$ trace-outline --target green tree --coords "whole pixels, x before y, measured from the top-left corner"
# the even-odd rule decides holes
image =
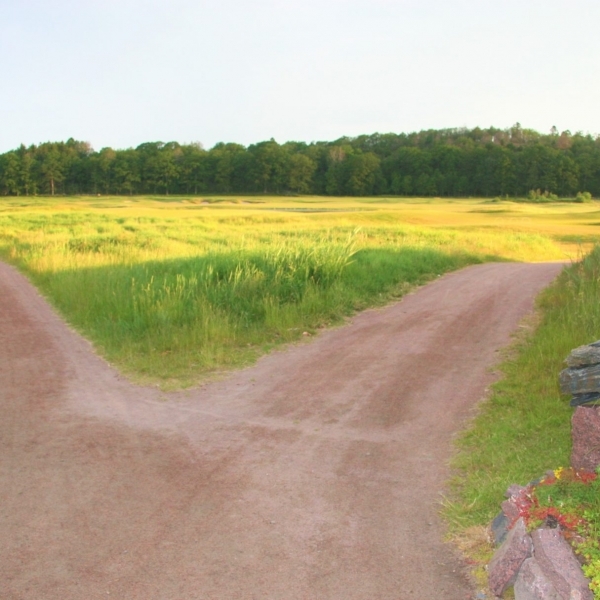
[[[208,170],[209,164],[207,153],[200,144],[190,144],[182,148],[181,175],[183,184],[187,193],[193,192],[195,195],[200,190],[206,190],[208,186],[209,176]]]
[[[41,163],[40,167],[49,189],[51,195],[54,196],[56,191],[56,186],[64,180],[65,172],[65,165],[57,144],[50,144],[40,147],[41,153]]]
[[[365,154],[356,154],[349,157],[345,165],[346,175],[345,190],[348,194],[358,196],[366,196],[376,194],[379,190],[377,189],[381,184],[382,177],[379,158],[373,152],[369,152]]]
[[[300,194],[305,194],[311,192],[312,183],[312,179],[317,167],[316,162],[308,156],[301,154],[295,154],[291,156],[289,163],[288,182],[289,189]]]
[[[170,191],[175,187],[180,174],[180,165],[183,153],[179,144],[175,142],[171,142],[164,145],[153,159],[153,164],[155,176],[155,180],[160,188],[164,190],[165,194],[169,195]]]
[[[19,160],[15,152],[12,151],[5,154],[2,158],[2,163],[0,169],[2,175],[2,179],[4,191],[4,194],[18,196],[20,192],[19,183]]]
[[[579,168],[578,166],[572,157],[566,154],[560,154],[556,160],[556,178],[558,183],[557,192],[561,197],[570,197],[576,194],[579,188]]]
[[[234,185],[234,181],[239,186],[243,187],[244,182],[239,173],[240,165],[240,159],[246,152],[245,147],[239,144],[227,143],[219,143],[208,151],[209,170],[211,183],[211,188],[219,192],[227,193],[231,191]],[[238,169],[237,177],[234,178],[236,166]]]
[[[19,184],[25,195],[29,195],[36,192],[35,177],[34,173],[35,163],[34,155],[35,147],[27,148],[22,144],[17,151],[17,154],[19,158]]]
[[[118,193],[124,193],[132,195],[141,181],[138,156],[135,150],[131,149],[117,151],[112,167],[114,182]]]
[[[330,195],[342,195],[344,191],[346,179],[346,171],[345,164],[349,153],[352,154],[353,150],[351,146],[347,145],[333,145],[329,150],[327,158],[327,169],[325,177],[325,192]]]
[[[558,161],[560,151],[543,145],[537,142],[535,145],[528,146],[523,149],[521,153],[521,181],[524,186],[523,192],[533,189],[539,189],[554,193],[558,193],[558,175],[557,171]]]
[[[273,139],[253,145],[248,147],[248,152],[251,159],[249,167],[249,175],[250,181],[257,191],[261,191],[266,194],[269,191],[281,192],[287,183],[289,158],[288,152]]]
[[[95,155],[92,168],[92,176],[94,191],[96,192],[100,191],[105,194],[111,193],[112,179],[112,170],[113,164],[116,158],[117,154],[111,147],[101,148],[100,152]]]

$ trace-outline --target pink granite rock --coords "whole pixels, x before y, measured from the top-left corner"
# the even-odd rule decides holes
[[[519,518],[512,529],[509,532],[503,544],[496,552],[488,568],[488,578],[490,590],[497,596],[501,596],[507,588],[514,584],[519,570],[525,559],[531,556],[532,548],[532,542],[525,525],[523,518]]]
[[[525,487],[517,484],[511,484],[507,489],[505,493],[505,497],[510,499],[513,498],[519,497],[526,489]]]
[[[518,520],[520,516],[520,512],[519,508],[513,498],[502,502],[501,507],[502,511],[507,518],[510,526]]]
[[[572,443],[571,466],[577,469],[586,469],[593,472],[600,463],[600,412],[599,407],[587,407],[579,406],[575,411],[572,418]]]
[[[526,559],[521,567],[514,586],[515,600],[563,600],[557,592],[553,585],[544,574],[534,557]]]
[[[570,546],[564,539],[559,529],[538,529],[532,533],[532,537],[534,549],[534,556],[541,570],[556,590],[561,600],[593,600],[593,595],[589,587],[589,582],[584,575],[578,562]]]

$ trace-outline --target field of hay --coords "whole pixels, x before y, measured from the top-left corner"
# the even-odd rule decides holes
[[[252,196],[163,197],[138,197],[10,198],[0,200],[0,256],[23,271],[72,325],[92,341],[99,352],[135,379],[168,387],[183,387],[195,384],[208,375],[249,362],[278,344],[293,341],[324,326],[338,323],[357,310],[382,304],[400,296],[411,287],[468,264],[493,260],[544,261],[578,259],[600,239],[600,208],[598,204],[529,204],[472,199],[461,200],[385,198],[266,197]]]

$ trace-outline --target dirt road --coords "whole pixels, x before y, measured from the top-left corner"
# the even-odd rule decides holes
[[[554,278],[563,265],[491,264],[472,267],[440,278],[387,309],[364,312],[345,327],[327,331],[306,342],[261,359],[257,365],[193,391],[170,394],[131,385],[91,352],[89,344],[68,329],[26,281],[11,268],[0,264],[0,596],[2,600],[91,600],[110,597],[125,600],[465,600],[473,595],[460,561],[441,540],[443,529],[436,512],[447,469],[451,438],[494,377],[490,369],[538,291]]]

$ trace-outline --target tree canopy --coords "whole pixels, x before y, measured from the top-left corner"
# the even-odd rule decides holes
[[[412,196],[442,196],[523,197],[532,189],[570,198],[582,190],[600,197],[600,137],[552,129],[548,135],[522,128],[518,123],[509,129],[488,128],[429,130],[406,134],[378,133],[326,142],[288,142],[281,144],[272,139],[248,146],[232,143],[219,143],[208,151],[198,144],[147,142],[135,148],[116,150],[105,147],[96,152],[88,143],[70,139],[65,142],[48,142],[15,149],[0,155],[0,195],[65,194],[127,194],[282,193],[363,196],[385,194]]]

